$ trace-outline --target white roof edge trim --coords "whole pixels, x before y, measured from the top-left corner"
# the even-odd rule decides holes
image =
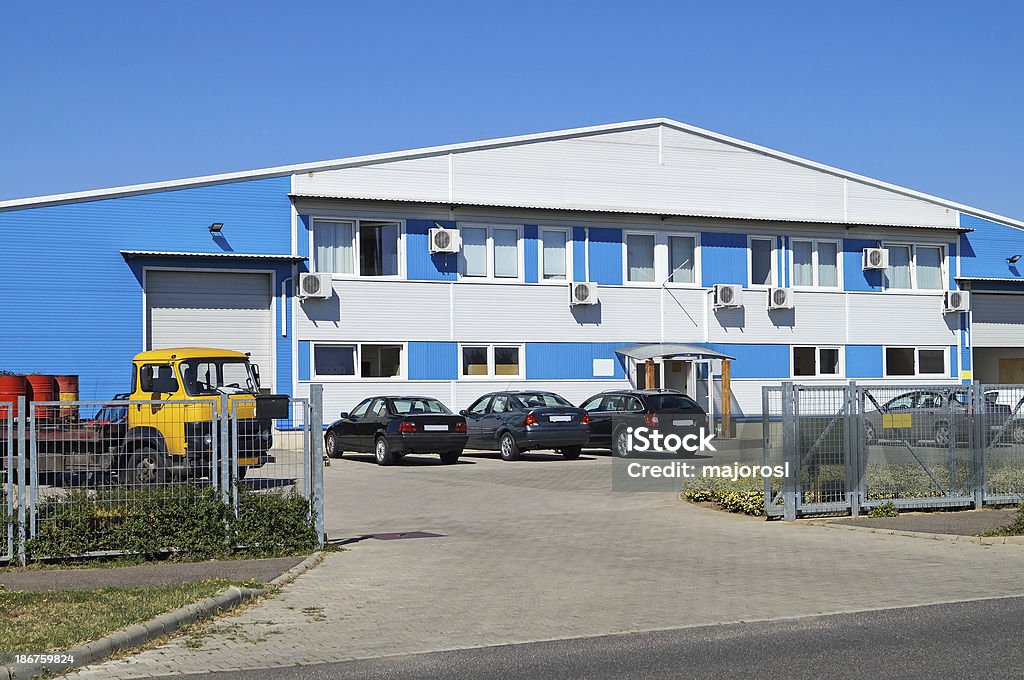
[[[309,259],[307,257],[288,254],[247,253],[225,252],[216,253],[185,251],[158,251],[136,250],[120,250],[120,255],[127,257],[193,257],[200,258],[213,257],[217,258],[250,259],[303,260]]]
[[[278,177],[297,173],[325,171],[442,154],[454,153],[659,126],[665,126],[752,151],[812,169],[859,182],[976,216],[1024,229],[1024,221],[1008,217],[810,160],[746,141],[663,117],[653,118],[475,141],[298,164],[100,189],[0,201],[0,211],[85,201],[255,179]]]

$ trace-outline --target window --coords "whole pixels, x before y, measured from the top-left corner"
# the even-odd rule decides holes
[[[889,257],[889,266],[886,271],[887,288],[892,289],[944,290],[945,247],[941,246],[921,245],[885,244]]]
[[[947,349],[940,348],[886,347],[884,356],[885,362],[884,376],[891,377],[947,376]]]
[[[167,364],[156,365],[148,364],[141,367],[140,372],[140,386],[142,392],[161,393],[175,393],[179,390],[179,385],[172,366]]]
[[[542,280],[564,281],[568,279],[568,245],[570,241],[568,231],[564,230],[541,230],[541,276]]]
[[[415,414],[419,413],[446,414],[450,413],[446,406],[436,399],[428,398],[399,398],[392,400],[392,405],[395,412],[399,415]]]
[[[818,287],[835,288],[839,286],[838,263],[838,243],[833,241],[799,240],[793,239],[792,244],[792,283],[794,287]]]
[[[580,408],[587,410],[598,410],[604,397],[601,395],[597,395],[587,400],[581,404]]]
[[[396,277],[400,275],[400,254],[401,226],[399,222],[391,221],[313,219],[313,267],[316,272],[373,277]]]
[[[685,236],[669,235],[668,240],[670,281],[674,283],[695,283],[696,238],[692,236]]]
[[[372,399],[366,399],[358,404],[352,411],[350,414],[350,417],[355,418],[363,416],[367,411]]]
[[[510,406],[508,394],[499,394],[494,396],[491,408],[491,413],[504,413],[512,410]]]
[[[632,282],[655,282],[655,234],[635,234],[631,233],[626,235],[626,280]]]
[[[329,377],[394,378],[402,376],[402,364],[403,344],[355,344],[347,345],[315,344],[313,348],[313,373],[316,378]]]
[[[750,286],[769,286],[774,285],[774,238],[757,238],[751,237],[750,242]]]
[[[800,347],[794,346],[792,350],[793,364],[793,377],[837,377],[841,374],[840,365],[840,352],[838,347]]]
[[[522,253],[520,227],[497,227],[459,226],[463,244],[459,254],[462,277],[520,280],[522,276]]]
[[[535,392],[533,393],[521,393],[516,395],[516,398],[521,405],[526,408],[559,407],[571,407],[572,405],[563,398],[556,394],[550,393]]]
[[[195,359],[181,362],[181,371],[186,393],[192,396],[205,394],[230,393],[245,391],[254,392],[255,383],[247,361],[235,359]]]
[[[490,396],[485,396],[476,402],[468,409],[468,413],[479,415],[486,413],[487,409],[493,398]]]
[[[522,378],[524,374],[522,362],[522,347],[517,345],[466,345],[461,347],[461,376],[466,377]]]

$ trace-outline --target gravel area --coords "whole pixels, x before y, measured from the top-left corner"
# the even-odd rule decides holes
[[[974,536],[984,531],[1002,528],[1014,521],[1017,510],[1013,509],[993,509],[965,511],[902,513],[897,517],[876,518],[864,517],[838,519],[836,523],[884,529],[970,536]]]

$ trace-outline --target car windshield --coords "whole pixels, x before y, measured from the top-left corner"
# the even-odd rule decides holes
[[[406,415],[422,413],[427,413],[446,414],[450,413],[449,409],[438,400],[429,398],[399,398],[391,400],[396,413],[400,415]]]
[[[700,407],[693,401],[687,397],[680,395],[670,395],[652,395],[647,398],[648,403],[652,411],[664,411],[683,410],[687,411],[694,410],[700,410]]]
[[[181,370],[186,392],[191,396],[241,392],[256,393],[258,386],[253,376],[248,361],[244,359],[205,359],[182,360]]]
[[[522,393],[515,396],[526,408],[545,407],[573,406],[568,401],[556,394],[542,393]]]

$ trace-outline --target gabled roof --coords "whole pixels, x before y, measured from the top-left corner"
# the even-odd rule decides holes
[[[298,164],[101,189],[0,201],[0,211],[6,211],[104,199],[249,180],[288,176],[303,173],[314,173],[464,152],[491,149],[663,126],[773,158],[827,174],[1019,228],[1024,228],[1024,221],[1011,218],[806,159],[667,118],[652,118],[624,122],[430,147]]]

